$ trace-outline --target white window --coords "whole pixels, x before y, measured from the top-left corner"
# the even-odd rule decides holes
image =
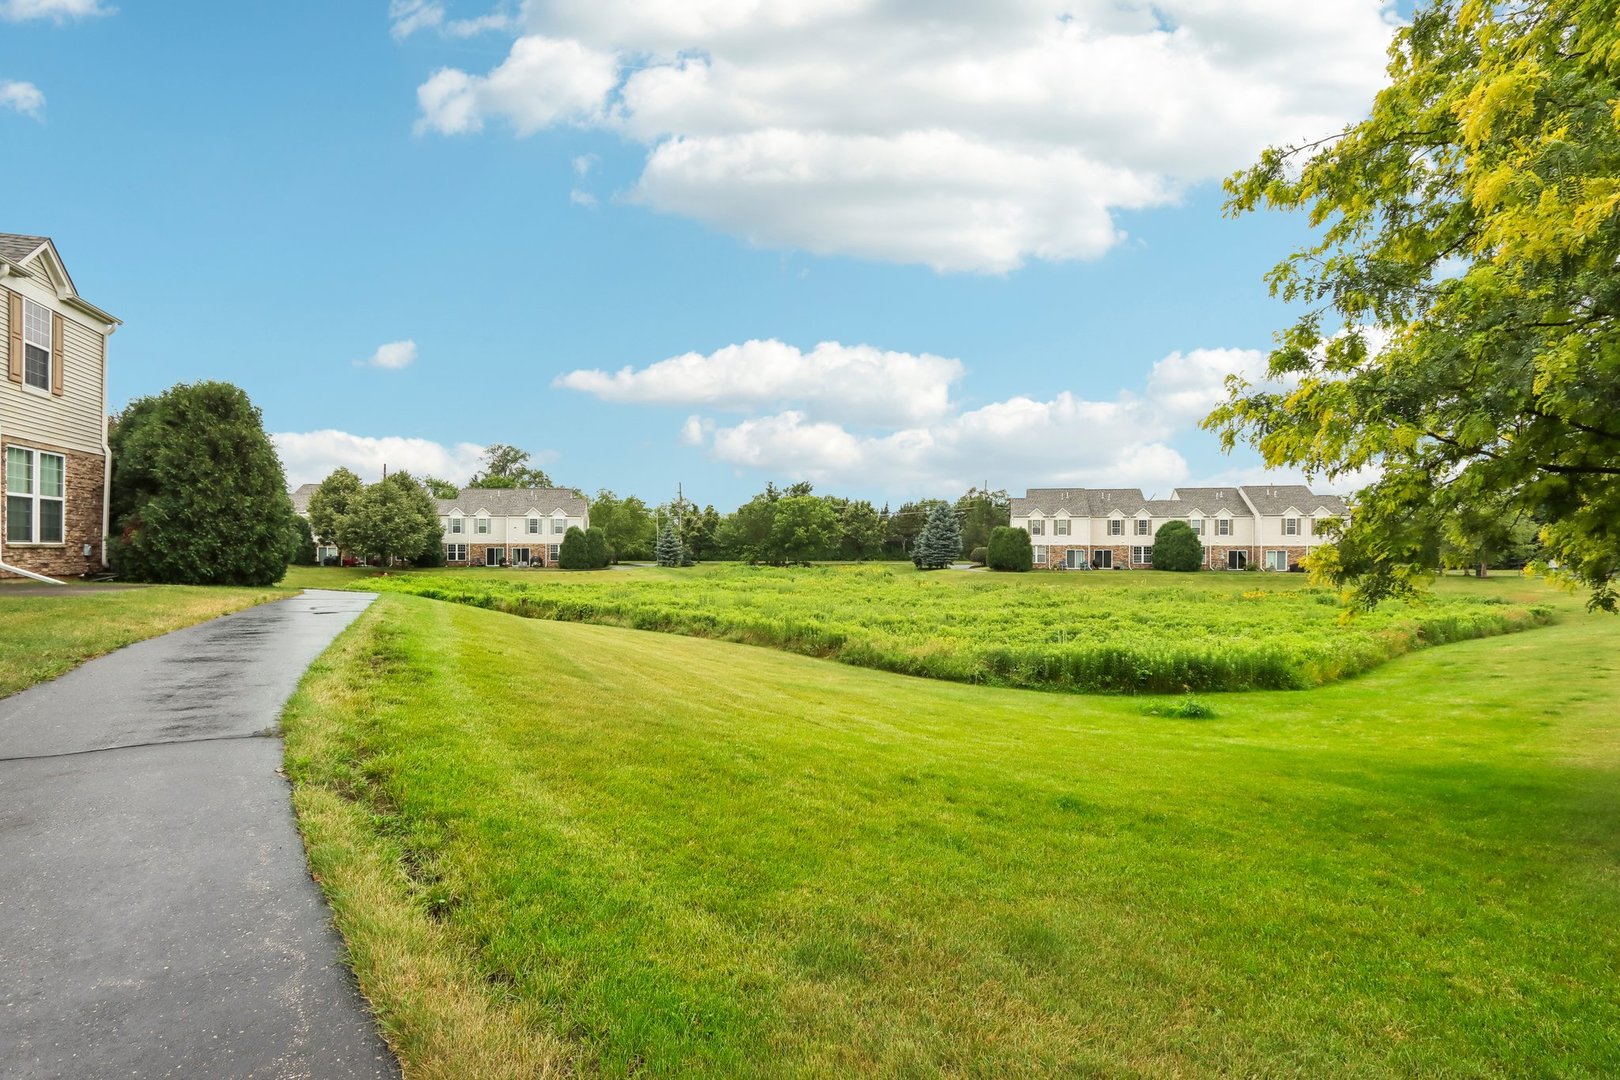
[[[1108,523],[1108,535],[1123,535],[1124,531],[1122,519],[1110,519]]]
[[[1288,570],[1288,557],[1286,551],[1278,550],[1267,550],[1265,554],[1265,566],[1267,570],[1282,571]]]
[[[541,520],[537,517],[531,517],[527,519],[527,532],[530,534],[539,534],[541,531]]]
[[[6,449],[5,471],[6,475],[5,536],[8,543],[60,544],[64,542],[65,484],[65,460],[64,456],[12,446]]]
[[[1232,535],[1232,522],[1230,519],[1222,518],[1216,520],[1216,535],[1227,536]]]
[[[464,523],[462,518],[458,517],[451,517],[449,520],[449,526],[448,531],[452,534],[462,534],[464,530]]]
[[[479,534],[490,534],[490,520],[487,518],[477,518],[475,524],[475,532]]]
[[[1150,519],[1140,518],[1135,520],[1135,534],[1139,536],[1151,535],[1151,523]]]
[[[567,528],[567,523],[565,518],[558,517],[552,520],[552,533],[558,535],[565,533]]]
[[[26,385],[48,392],[52,389],[52,364],[59,361],[52,354],[52,314],[47,308],[30,300],[23,299],[23,333],[24,351],[23,380]]]
[[[554,565],[559,557],[559,545],[555,544],[548,545],[548,561]]]
[[[1148,546],[1137,546],[1132,548],[1131,560],[1133,565],[1144,566],[1152,566],[1152,547]]]
[[[1066,536],[1070,534],[1070,521],[1067,519],[1057,519],[1054,523],[1054,534],[1060,536]]]
[[[465,544],[447,544],[445,547],[445,556],[447,562],[463,562],[467,560],[467,548]]]
[[[1040,536],[1044,535],[1044,521],[1040,520],[1030,520],[1030,536]]]
[[[1045,566],[1048,561],[1048,550],[1046,546],[1037,545],[1033,547],[1033,562],[1035,566]]]
[[[1204,521],[1201,519],[1189,519],[1189,525],[1193,533],[1200,536],[1204,534]]]
[[[1298,535],[1300,522],[1298,518],[1289,517],[1283,519],[1283,535]]]

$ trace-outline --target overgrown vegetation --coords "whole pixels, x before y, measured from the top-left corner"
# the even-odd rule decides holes
[[[1456,595],[1425,604],[1396,603],[1343,624],[1335,595],[1290,578],[1212,575],[1182,586],[1162,586],[1149,575],[924,575],[888,565],[777,569],[712,565],[699,572],[645,571],[608,578],[510,577],[482,574],[418,574],[368,581],[365,585],[545,619],[598,623],[759,644],[871,668],[963,682],[1057,690],[1131,692],[1307,688],[1355,674],[1415,648],[1538,626],[1550,617],[1543,607],[1502,604],[1493,596]]]

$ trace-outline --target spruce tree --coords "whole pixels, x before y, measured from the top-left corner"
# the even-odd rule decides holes
[[[671,523],[667,519],[660,527],[655,546],[655,555],[658,565],[664,567],[675,567],[683,564],[684,551]]]
[[[921,569],[938,569],[949,565],[961,556],[962,546],[961,532],[953,512],[949,505],[941,504],[933,510],[916,542],[915,549],[915,561]]]

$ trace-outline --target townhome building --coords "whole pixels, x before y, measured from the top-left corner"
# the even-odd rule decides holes
[[[107,340],[121,321],[80,297],[53,242],[47,237],[0,233],[0,423],[0,488],[4,497],[3,527],[0,531],[0,577],[28,574],[55,577],[95,573],[106,566],[110,456],[107,440]]]
[[[446,565],[456,566],[557,566],[561,541],[570,527],[589,529],[589,502],[571,489],[495,489],[469,488],[461,490],[455,499],[436,500],[444,535]]]
[[[1035,566],[1054,569],[1106,569],[1151,567],[1153,541],[1160,527],[1173,520],[1186,522],[1202,542],[1206,568],[1242,570],[1253,564],[1270,570],[1292,570],[1317,546],[1332,541],[1320,528],[1322,522],[1347,515],[1347,507],[1337,496],[1312,494],[1304,485],[1259,485],[1238,487],[1176,488],[1169,499],[1146,499],[1138,488],[1059,488],[1029,489],[1024,497],[1012,499],[1011,524],[1030,533]]]

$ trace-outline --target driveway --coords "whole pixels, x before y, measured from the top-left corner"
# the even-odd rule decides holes
[[[8,1078],[150,1077],[389,1078],[399,1074],[347,969],[324,901],[309,876],[280,768],[282,744],[274,729],[281,709],[310,662],[375,598],[368,594],[313,591],[130,646],[0,702],[0,1074]]]

